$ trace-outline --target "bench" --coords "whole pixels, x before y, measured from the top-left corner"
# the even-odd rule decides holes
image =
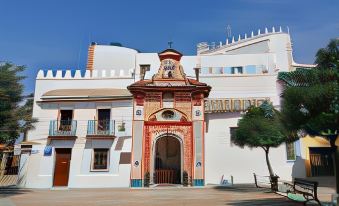
[[[294,201],[304,203],[305,206],[308,202],[314,201],[318,203],[318,205],[322,205],[318,199],[317,194],[318,182],[312,181],[307,180],[299,178],[295,178],[292,184],[288,183],[284,183],[287,189],[287,198],[288,198]]]
[[[269,188],[274,191],[277,191],[278,189],[278,176],[264,176],[253,173],[254,177],[255,185],[257,188]]]

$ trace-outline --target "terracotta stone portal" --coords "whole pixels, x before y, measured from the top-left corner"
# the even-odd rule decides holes
[[[159,54],[161,65],[158,71],[151,80],[141,80],[129,86],[128,89],[134,96],[132,152],[131,169],[131,187],[141,187],[150,183],[169,183],[182,184],[184,180],[188,179],[190,184],[196,186],[204,186],[204,180],[204,98],[208,96],[211,88],[207,85],[192,79],[187,78],[181,65],[180,61],[182,54],[172,49],[167,49]],[[184,179],[184,172],[188,176]],[[163,138],[167,140],[160,140]]]

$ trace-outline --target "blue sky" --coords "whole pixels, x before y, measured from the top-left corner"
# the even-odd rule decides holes
[[[34,79],[38,69],[66,69],[85,68],[87,56],[87,49],[90,42],[94,41],[100,44],[108,44],[112,42],[119,42],[128,47],[135,48],[145,52],[158,52],[166,48],[169,40],[174,42],[173,47],[186,55],[191,55],[195,54],[196,43],[203,41],[216,42],[225,41],[227,25],[231,25],[233,35],[249,33],[254,30],[275,26],[289,27],[293,43],[294,59],[299,63],[313,63],[315,54],[318,48],[326,46],[329,40],[339,36],[339,0],[333,0],[216,0],[173,0],[169,1],[143,0],[99,0],[95,1],[83,0],[36,0],[22,1],[14,0],[8,1],[0,0],[1,13],[0,24],[0,61],[10,61],[14,63],[27,66],[27,78],[24,82],[26,86],[25,93],[34,92]]]

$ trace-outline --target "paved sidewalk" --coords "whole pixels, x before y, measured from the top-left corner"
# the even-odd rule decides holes
[[[152,189],[74,189],[52,190],[30,190],[24,189],[18,190],[16,189],[0,190],[0,206],[64,206],[117,206],[115,205],[124,206],[130,205],[133,206],[137,205],[146,206],[155,205],[188,206],[231,205],[236,206],[240,205],[249,206],[263,205],[278,206],[287,206],[300,205],[276,194],[247,185],[247,186],[242,185],[231,188],[212,187],[202,188],[168,188],[168,187]]]

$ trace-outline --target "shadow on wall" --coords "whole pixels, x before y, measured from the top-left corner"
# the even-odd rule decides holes
[[[306,178],[306,160],[299,156],[296,156],[296,159],[293,164],[292,171],[292,175],[291,173],[292,179],[297,178]]]

